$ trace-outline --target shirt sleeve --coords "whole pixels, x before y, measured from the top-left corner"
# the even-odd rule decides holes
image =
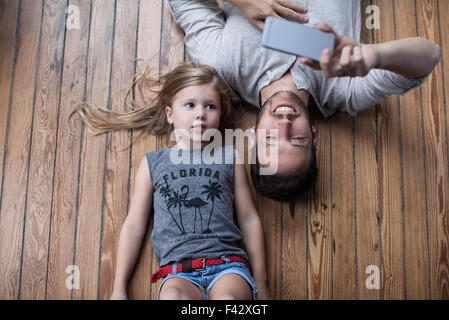
[[[223,29],[225,25],[225,18],[223,9],[219,7],[218,3],[214,0],[168,0],[169,6],[175,21],[185,32],[185,44],[190,56],[194,61],[207,64],[210,57],[213,56],[213,52],[219,48],[221,42]]]
[[[396,73],[390,71],[379,69],[373,69],[364,77],[355,77],[350,79],[349,85],[346,98],[346,108],[348,113],[354,116],[359,112],[382,102],[390,95],[394,94],[399,95],[404,95],[413,89],[418,87],[427,79],[428,75],[420,78],[410,79]]]

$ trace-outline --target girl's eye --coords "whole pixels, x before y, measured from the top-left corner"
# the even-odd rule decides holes
[[[209,109],[214,109],[217,107],[214,105],[208,105],[207,104],[206,109],[211,110]]]
[[[194,108],[194,104],[192,103],[188,103],[184,106],[186,106],[186,108]]]

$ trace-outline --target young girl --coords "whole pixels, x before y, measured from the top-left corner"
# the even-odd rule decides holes
[[[145,73],[137,77],[132,87],[142,93],[145,89],[157,94],[155,98],[143,106],[138,106],[133,99],[134,109],[124,113],[117,113],[84,105],[75,110],[87,124],[90,131],[96,134],[118,129],[140,128],[151,134],[165,134],[174,129],[176,146],[146,153],[138,167],[129,212],[121,231],[118,247],[116,271],[112,299],[127,299],[126,291],[129,278],[138,257],[152,206],[154,207],[154,226],[151,237],[153,248],[158,258],[159,270],[150,278],[153,283],[162,278],[158,293],[158,299],[245,299],[268,298],[262,226],[253,202],[247,179],[245,166],[236,164],[232,159],[237,157],[232,146],[223,146],[218,153],[218,163],[207,164],[193,159],[200,159],[204,149],[209,143],[205,137],[206,130],[223,130],[226,126],[231,107],[230,96],[227,86],[214,69],[206,65],[183,64],[156,81],[149,79]],[[182,155],[183,159],[191,160],[184,163],[174,163],[173,158]],[[234,223],[234,207],[240,229]],[[231,164],[225,163],[231,153]],[[242,239],[246,252],[239,245]]]

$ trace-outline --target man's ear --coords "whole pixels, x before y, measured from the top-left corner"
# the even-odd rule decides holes
[[[169,124],[173,124],[172,115],[173,112],[171,107],[170,106],[166,106],[165,109],[167,120],[167,121]]]
[[[311,127],[312,131],[312,143],[315,150],[317,150],[317,131],[315,126],[313,126]]]

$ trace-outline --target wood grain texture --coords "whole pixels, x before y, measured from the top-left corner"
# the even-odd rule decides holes
[[[390,96],[379,106],[377,114],[378,149],[378,165],[380,208],[382,271],[382,293],[384,299],[404,299],[404,270],[402,261],[404,260],[403,237],[403,226],[401,181],[402,177],[401,170],[400,135],[398,100],[396,96]],[[395,33],[394,4],[384,1],[373,1],[374,5],[378,6],[381,12],[381,27],[374,31],[374,43],[382,43],[395,40]]]
[[[353,120],[349,115],[341,113],[333,117],[331,128],[331,155],[332,159],[331,168],[331,201],[328,209],[331,214],[331,228],[333,245],[332,258],[332,281],[333,299],[355,299],[356,295],[355,280],[356,275],[355,270],[355,263],[356,259],[355,254],[355,218],[354,195],[354,164],[353,141]]]
[[[280,276],[281,272],[282,247],[281,243],[282,231],[282,224],[281,203],[258,195],[257,200],[257,207],[261,220],[264,232],[265,245],[265,249],[267,260],[267,270],[268,288],[272,299],[277,300],[281,299],[281,280]]]
[[[12,81],[14,77],[14,61],[16,53],[16,34],[19,12],[19,3],[15,1],[13,2],[0,1],[0,29],[4,31],[0,33],[0,117],[0,176],[3,177],[3,164],[6,148],[6,139],[8,132],[8,125],[11,93],[12,87]],[[0,189],[0,200],[1,198],[1,191]]]
[[[430,264],[431,268],[430,291],[432,299],[449,298],[449,266],[448,235],[447,231],[449,191],[448,186],[448,169],[447,138],[445,130],[445,120],[442,84],[442,72],[441,63],[439,63],[422,87],[422,108],[424,124],[424,129],[426,176],[428,233],[430,248]],[[431,40],[440,44],[437,14],[437,2],[426,0],[416,2],[418,35]]]
[[[429,284],[429,249],[427,223],[427,206],[425,178],[425,162],[423,140],[423,121],[421,111],[421,90],[416,90],[398,98],[400,107],[401,147],[404,201],[403,205],[404,217],[404,226],[406,293],[406,299],[430,299]],[[416,37],[416,27],[415,4],[414,0],[394,1],[396,28],[396,38]]]
[[[80,16],[80,29],[67,30],[65,40],[63,70],[61,82],[61,90],[60,109],[58,122],[59,126],[57,138],[57,143],[52,210],[47,279],[47,299],[70,299],[72,295],[72,290],[66,286],[66,280],[71,274],[66,272],[66,268],[74,264],[75,232],[78,206],[77,201],[80,152],[81,126],[80,122],[74,123],[72,130],[68,118],[73,106],[83,100],[85,93],[86,71],[88,40],[90,21],[91,3],[80,0],[71,0],[68,5],[75,5],[79,8]],[[76,129],[78,136],[74,133]]]
[[[371,275],[366,273],[368,267],[373,266],[380,268],[380,239],[378,218],[379,210],[379,197],[378,172],[376,152],[377,148],[377,142],[376,111],[374,107],[358,114],[354,122],[354,153],[355,187],[356,191],[355,198],[356,221],[357,272],[357,298],[363,300],[373,299],[380,299],[380,290],[368,289],[366,285],[367,276]],[[374,43],[373,31],[366,28],[364,21],[367,16],[362,9],[362,27],[361,40],[365,43]],[[365,0],[362,3],[362,8],[366,8],[372,1]]]
[[[94,136],[85,132],[82,140],[77,224],[76,223],[75,263],[80,271],[80,289],[74,291],[74,299],[98,299],[98,291],[100,254],[100,244],[102,232],[102,208],[104,189],[106,135]],[[92,15],[88,56],[88,66],[86,99],[87,103],[103,108],[107,108],[110,95],[111,66],[115,9],[116,2],[112,0],[92,1]]]
[[[21,6],[17,44],[20,48],[16,54],[15,74],[10,108],[11,112],[6,153],[4,160],[4,177],[2,183],[3,189],[0,216],[0,241],[2,248],[0,255],[0,299],[19,299],[23,242],[23,230],[25,221],[29,159],[33,110],[35,102],[35,80],[38,64],[39,44],[41,24],[42,2],[30,0],[21,2]]]
[[[449,131],[449,91],[448,87],[449,81],[449,31],[449,22],[445,17],[445,13],[449,11],[449,1],[439,0],[437,4],[438,19],[440,40],[440,44],[443,49],[442,52],[442,71],[443,73],[442,86],[444,97],[444,110],[446,118],[445,125],[446,146],[447,150],[446,152],[449,157],[449,143],[448,139]],[[440,225],[439,229],[441,257],[438,270],[439,276],[443,283],[440,286],[440,299],[449,299],[448,269],[449,253],[448,243],[449,235],[449,224],[448,209],[446,205],[446,210],[439,218]],[[448,168],[449,166],[449,160],[447,160]],[[447,177],[443,177],[444,181]],[[446,181],[446,187],[448,182]]]
[[[289,299],[299,300],[303,300],[307,299],[307,222],[309,210],[308,203],[309,194],[305,194],[300,197],[291,203],[285,202],[282,203],[282,268],[282,285],[281,298],[289,297]]]
[[[318,176],[315,191],[310,200],[307,232],[308,240],[308,298],[312,300],[317,300],[332,299],[332,264],[333,244],[331,208],[331,182],[329,178],[331,175],[331,149],[330,124],[329,120],[324,120],[320,118],[315,122],[318,138],[317,162],[318,172]]]
[[[66,3],[59,1],[46,1],[44,5],[41,32],[38,73],[34,104],[28,184],[28,192],[26,207],[26,218],[23,250],[21,299],[45,298],[49,236],[52,202],[55,158],[61,83],[61,78],[65,29]]]

